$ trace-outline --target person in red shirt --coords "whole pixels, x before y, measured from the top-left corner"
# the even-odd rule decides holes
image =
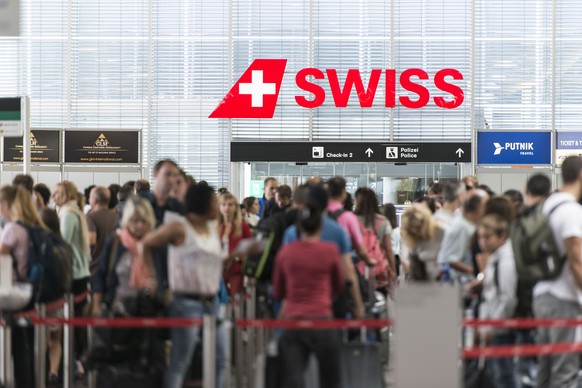
[[[243,221],[239,204],[237,198],[229,192],[224,192],[218,198],[220,214],[218,222],[219,234],[223,241],[228,241],[229,247],[229,254],[233,253],[237,245],[242,239],[249,238],[253,236],[252,230],[247,223]],[[245,257],[235,257],[233,261],[226,262],[223,277],[230,296],[237,294],[243,291],[243,282],[244,276],[242,272],[242,262]]]
[[[337,246],[330,242],[320,241],[320,235],[323,223],[321,214],[316,205],[308,205],[300,213],[298,223],[301,239],[284,246],[277,256],[273,278],[273,294],[275,298],[283,301],[282,317],[286,319],[331,319],[333,315],[332,310],[333,297],[340,292],[344,283],[341,255]],[[303,388],[303,375],[310,353],[314,353],[319,363],[321,387],[328,388],[341,388],[339,336],[335,330],[292,329],[283,331],[280,341],[280,353],[283,370],[283,388]]]

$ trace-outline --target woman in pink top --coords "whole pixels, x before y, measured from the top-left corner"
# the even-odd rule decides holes
[[[274,297],[284,301],[282,316],[287,319],[332,319],[332,298],[339,293],[343,285],[343,274],[340,253],[336,245],[319,239],[322,227],[322,217],[316,206],[308,205],[300,214],[298,223],[301,239],[283,247],[276,258],[273,282],[274,288]],[[303,387],[303,374],[310,353],[314,353],[319,360],[321,388],[337,388],[341,386],[338,334],[332,330],[300,330],[284,330],[280,342],[280,352],[283,369],[283,388]]]

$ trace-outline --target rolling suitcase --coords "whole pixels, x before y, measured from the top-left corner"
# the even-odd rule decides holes
[[[341,357],[343,388],[383,388],[383,383],[382,368],[380,352],[380,344],[374,343],[359,343],[351,342],[342,345]]]

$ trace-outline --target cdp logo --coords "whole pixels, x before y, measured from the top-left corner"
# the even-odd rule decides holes
[[[416,68],[404,70],[398,78],[395,69],[373,69],[370,74],[367,87],[364,86],[361,74],[358,69],[349,69],[342,87],[336,69],[321,70],[316,68],[304,68],[295,75],[296,87],[311,94],[310,98],[300,95],[295,95],[295,101],[299,106],[310,109],[317,108],[325,102],[326,96],[325,88],[307,79],[323,80],[327,78],[335,106],[339,108],[346,108],[353,88],[355,88],[361,108],[371,108],[377,99],[376,92],[382,77],[384,77],[385,87],[384,104],[385,108],[395,108],[397,100],[405,108],[416,109],[424,107],[431,101],[430,90],[415,81],[428,80],[430,77],[426,71]],[[273,118],[287,62],[286,59],[255,59],[208,118]],[[447,82],[447,78],[457,81],[463,80],[462,74],[454,69],[442,69],[435,73],[433,81],[435,86],[445,94],[432,97],[434,104],[442,109],[455,109],[464,102],[464,91],[456,85]],[[404,89],[417,95],[417,97],[401,96],[397,98],[396,91],[397,82]]]

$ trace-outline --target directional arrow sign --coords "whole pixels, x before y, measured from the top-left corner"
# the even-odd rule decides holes
[[[364,152],[367,154],[367,155],[369,159],[374,152],[371,148],[369,148]]]
[[[460,159],[462,156],[463,153],[464,155],[464,151],[460,148],[458,148],[455,153],[457,154]]]

